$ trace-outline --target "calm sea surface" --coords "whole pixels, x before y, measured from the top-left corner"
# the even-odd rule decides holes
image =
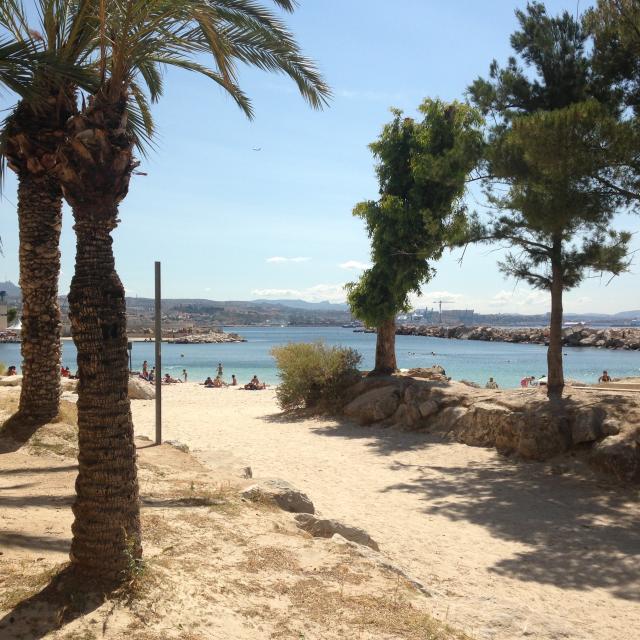
[[[278,382],[277,370],[270,354],[272,347],[290,342],[307,342],[323,340],[330,345],[340,345],[355,348],[363,355],[363,369],[373,367],[376,334],[355,333],[350,329],[337,328],[265,327],[230,328],[241,334],[249,342],[233,344],[183,345],[163,344],[163,373],[168,372],[176,378],[186,368],[191,381],[202,381],[208,375],[214,376],[218,361],[223,363],[225,380],[235,373],[240,382],[247,382],[255,374],[262,380],[272,384]],[[531,345],[454,340],[412,336],[398,336],[396,344],[399,368],[428,366],[438,364],[444,367],[448,375],[456,379],[465,379],[484,384],[491,375],[502,387],[516,387],[524,375],[543,375],[546,370],[546,347]],[[602,370],[606,369],[614,376],[640,376],[640,352],[607,350],[590,348],[565,348],[565,375],[569,378],[585,381],[596,381]],[[138,370],[145,359],[152,365],[154,357],[154,343],[134,342],[133,347],[133,368]],[[0,344],[0,362],[20,366],[20,344]],[[71,341],[63,341],[63,363],[75,371],[76,349]]]

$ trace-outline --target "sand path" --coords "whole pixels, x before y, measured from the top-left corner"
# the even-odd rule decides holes
[[[500,458],[491,450],[438,441],[423,435],[360,427],[325,419],[290,422],[279,416],[272,392],[247,392],[234,389],[213,390],[190,384],[164,388],[164,438],[181,440],[212,462],[233,454],[251,466],[255,477],[281,476],[309,494],[320,513],[365,528],[379,543],[383,551],[433,590],[433,613],[482,639],[509,640],[517,638],[592,640],[640,637],[640,508],[637,494],[611,490],[570,475],[553,475],[548,465],[513,463]],[[153,401],[133,402],[136,433],[152,436],[154,419]]]

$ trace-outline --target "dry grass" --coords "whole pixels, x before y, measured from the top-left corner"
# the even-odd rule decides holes
[[[33,562],[23,561],[9,566],[2,564],[2,577],[0,577],[0,610],[11,610],[24,600],[36,594],[44,588],[52,579],[57,574],[65,567],[67,563],[50,566],[33,573],[28,572],[33,568]]]
[[[249,572],[254,573],[261,571],[274,571],[299,572],[301,569],[297,559],[292,552],[284,548],[272,546],[259,547],[261,548],[247,550],[245,553],[247,560],[239,565],[240,568]]]
[[[342,587],[337,590],[328,589],[325,583],[315,578],[306,578],[296,583],[287,593],[292,603],[301,613],[303,617],[324,626],[336,623],[336,618],[351,627],[377,634],[384,634],[409,640],[470,640],[469,636],[455,630],[415,607],[408,599],[413,593],[399,580],[395,589],[391,593],[381,595],[359,594],[346,594]]]

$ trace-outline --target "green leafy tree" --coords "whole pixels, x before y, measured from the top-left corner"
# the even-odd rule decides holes
[[[17,317],[18,313],[18,312],[16,308],[9,308],[7,312],[7,321],[8,325],[10,325],[14,323]]]
[[[72,334],[77,350],[79,375],[78,396],[79,460],[71,551],[72,566],[82,573],[113,580],[122,579],[141,555],[139,508],[132,421],[128,393],[128,363],[124,288],[116,271],[111,234],[118,224],[118,207],[128,192],[130,180],[138,164],[133,151],[151,140],[154,132],[151,104],[163,95],[163,69],[171,66],[203,75],[226,90],[249,118],[252,114],[251,102],[237,83],[237,65],[246,64],[289,76],[312,107],[321,107],[328,100],[329,90],[312,63],[301,54],[294,38],[276,15],[253,0],[100,0],[96,63],[100,80],[77,114],[68,120],[65,141],[57,156],[56,173],[74,216],[76,239],[76,262],[68,299]],[[291,0],[276,0],[276,4],[290,12],[295,6]]]
[[[598,0],[597,5],[586,13],[584,23],[593,36],[593,65],[601,83],[610,85],[619,93],[623,107],[614,126],[610,125],[605,133],[597,143],[602,152],[608,159],[607,168],[597,176],[602,188],[612,190],[625,198],[628,204],[637,210],[640,202],[640,2],[636,0]]]
[[[499,266],[504,272],[551,293],[550,334],[548,356],[548,393],[551,398],[561,395],[564,384],[562,356],[562,292],[577,286],[591,271],[618,274],[626,269],[629,234],[611,229],[612,218],[625,199],[613,189],[604,188],[599,178],[611,169],[610,159],[601,145],[613,146],[617,134],[620,93],[600,81],[594,72],[587,45],[589,34],[580,21],[565,13],[558,17],[550,17],[540,3],[530,3],[526,12],[516,12],[521,28],[510,39],[525,68],[514,56],[503,70],[494,62],[491,67],[489,80],[477,79],[468,90],[473,100],[496,123],[489,132],[485,168],[487,195],[493,211],[488,222],[473,224],[471,237],[486,242],[500,242],[514,249]]]
[[[363,273],[359,281],[348,285],[348,301],[354,316],[377,328],[376,356],[374,374],[389,374],[396,370],[395,337],[395,315],[409,308],[409,294],[420,292],[420,287],[435,275],[433,264],[465,229],[466,217],[461,198],[465,190],[465,181],[476,163],[482,146],[480,130],[481,119],[477,111],[467,105],[427,99],[421,104],[422,121],[404,117],[401,111],[393,110],[393,120],[385,126],[380,138],[369,146],[378,161],[376,168],[380,186],[380,200],[360,202],[352,213],[364,220],[371,243],[372,266]]]

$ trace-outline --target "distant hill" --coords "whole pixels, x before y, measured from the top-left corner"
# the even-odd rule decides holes
[[[328,301],[313,302],[309,302],[302,300],[280,299],[258,299],[256,300],[250,301],[255,304],[275,304],[287,307],[320,311],[347,311],[349,308],[347,304],[343,303],[332,303]]]
[[[10,281],[6,281],[4,282],[0,282],[0,291],[5,291],[8,298],[21,298],[21,291],[19,287]]]

